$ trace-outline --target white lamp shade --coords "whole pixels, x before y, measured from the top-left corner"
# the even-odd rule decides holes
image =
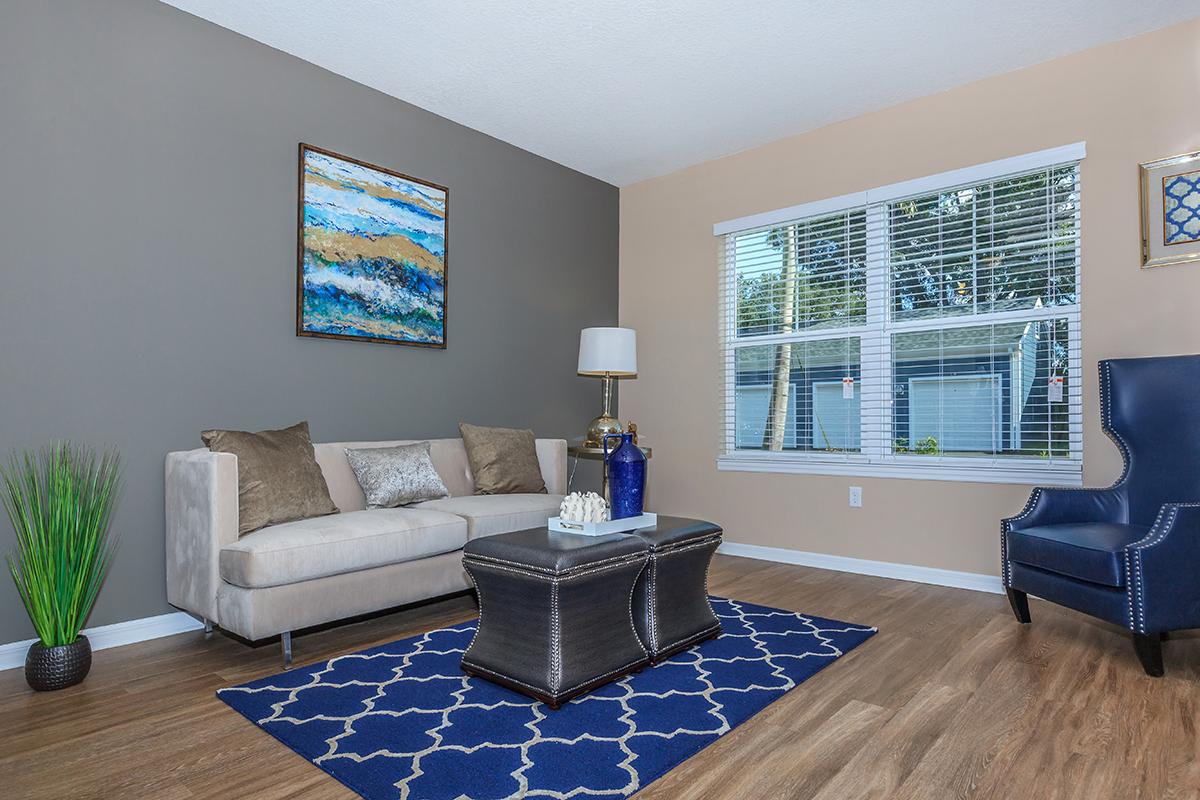
[[[581,330],[578,364],[578,373],[582,375],[595,375],[632,376],[637,374],[636,345],[636,333],[634,329],[615,327],[592,327]]]

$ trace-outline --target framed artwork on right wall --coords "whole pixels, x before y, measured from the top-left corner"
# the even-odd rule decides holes
[[[1179,263],[1200,262],[1200,151],[1140,163],[1141,267],[1148,268]]]

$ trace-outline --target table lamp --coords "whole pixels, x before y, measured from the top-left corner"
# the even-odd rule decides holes
[[[584,443],[586,447],[601,448],[605,434],[618,434],[623,433],[621,423],[611,414],[613,379],[636,377],[637,370],[636,355],[636,333],[634,329],[617,327],[592,327],[581,330],[577,371],[579,375],[603,378],[601,414],[589,423]]]

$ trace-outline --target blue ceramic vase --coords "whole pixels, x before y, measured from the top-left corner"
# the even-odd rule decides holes
[[[639,447],[633,443],[632,433],[609,434],[604,437],[604,446],[606,467],[608,471],[611,500],[611,519],[615,520],[638,516],[643,513],[643,508],[646,473],[646,457]],[[613,439],[621,440],[613,450],[609,451],[609,442]]]

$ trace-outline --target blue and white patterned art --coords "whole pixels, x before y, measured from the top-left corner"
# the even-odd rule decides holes
[[[568,703],[556,711],[487,681],[462,674],[458,664],[475,631],[476,622],[443,629],[219,691],[219,697],[264,730],[368,800],[514,800],[521,797],[625,799],[710,744],[874,634],[876,629],[714,597],[713,606],[723,625],[723,635]]]
[[[300,290],[297,332],[301,335],[364,339],[391,343],[445,346],[447,190],[302,144],[302,180]]]
[[[1200,240],[1200,170],[1163,178],[1164,244],[1170,245],[1196,242]]]

